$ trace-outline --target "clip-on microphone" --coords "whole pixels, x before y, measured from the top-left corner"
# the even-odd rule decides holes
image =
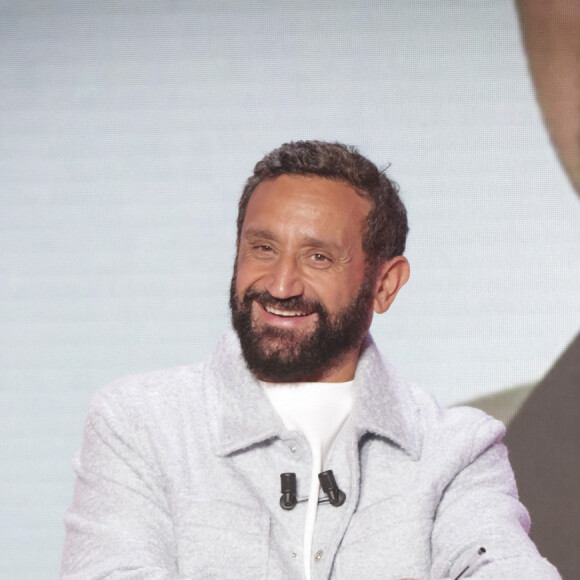
[[[283,473],[280,475],[281,483],[281,489],[280,506],[285,510],[292,510],[295,506],[297,502],[296,491],[296,477],[295,473]]]
[[[318,475],[322,490],[327,495],[327,499],[318,500],[320,504],[327,502],[336,507],[341,506],[345,501],[346,497],[344,492],[339,489],[333,474],[333,470],[327,470]],[[298,500],[296,494],[296,473],[280,473],[281,485],[281,489],[280,506],[285,510],[292,510],[298,502],[306,502],[307,498]]]
[[[330,504],[336,507],[340,506],[344,503],[346,498],[345,493],[341,491],[338,487],[332,470],[328,470],[320,473],[318,476],[322,489],[327,496]]]

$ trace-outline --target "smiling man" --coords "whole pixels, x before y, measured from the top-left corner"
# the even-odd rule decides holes
[[[409,276],[407,259],[399,255],[378,267],[367,262],[362,245],[362,233],[371,204],[367,196],[359,195],[345,182],[300,175],[283,175],[259,184],[247,202],[238,241],[238,254],[230,301],[233,323],[240,339],[245,359],[256,376],[267,381],[286,382],[299,380],[337,382],[351,380],[354,376],[361,345],[370,325],[373,308],[378,312],[385,311]],[[401,218],[400,229],[405,236],[407,222]]]
[[[258,163],[239,200],[237,252],[230,294],[233,329],[227,331],[208,360],[198,365],[135,376],[107,386],[93,400],[76,469],[78,476],[73,503],[66,517],[67,531],[62,578],[170,579],[203,578],[421,579],[494,578],[557,579],[559,573],[541,557],[528,537],[529,517],[520,502],[502,438],[504,425],[468,407],[444,411],[426,392],[404,381],[379,354],[368,332],[374,313],[385,313],[409,277],[409,264],[403,255],[408,227],[406,213],[393,182],[353,148],[338,144],[310,141],[285,144]]]

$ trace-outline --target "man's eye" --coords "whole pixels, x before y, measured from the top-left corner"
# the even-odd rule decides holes
[[[272,251],[272,247],[268,245],[262,244],[254,246],[254,250],[259,251],[257,252],[267,253]]]
[[[330,258],[321,253],[316,253],[312,254],[311,259],[316,262],[322,263],[323,262],[330,261]]]

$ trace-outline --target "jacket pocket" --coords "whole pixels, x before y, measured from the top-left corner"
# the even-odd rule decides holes
[[[409,493],[383,500],[354,513],[346,533],[338,550],[332,577],[337,579],[358,578],[387,580],[405,578],[429,579],[431,557],[430,548],[434,514],[431,498],[425,494]]]
[[[188,577],[208,579],[266,579],[268,558],[270,524],[268,516],[256,509],[223,501],[195,502],[189,506],[186,513],[179,514],[175,531],[177,543],[179,573]]]

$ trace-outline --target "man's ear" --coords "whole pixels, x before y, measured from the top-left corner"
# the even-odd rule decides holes
[[[379,266],[375,284],[373,306],[374,310],[378,315],[386,312],[393,302],[398,292],[408,280],[410,275],[410,268],[409,263],[404,256],[397,256]]]

